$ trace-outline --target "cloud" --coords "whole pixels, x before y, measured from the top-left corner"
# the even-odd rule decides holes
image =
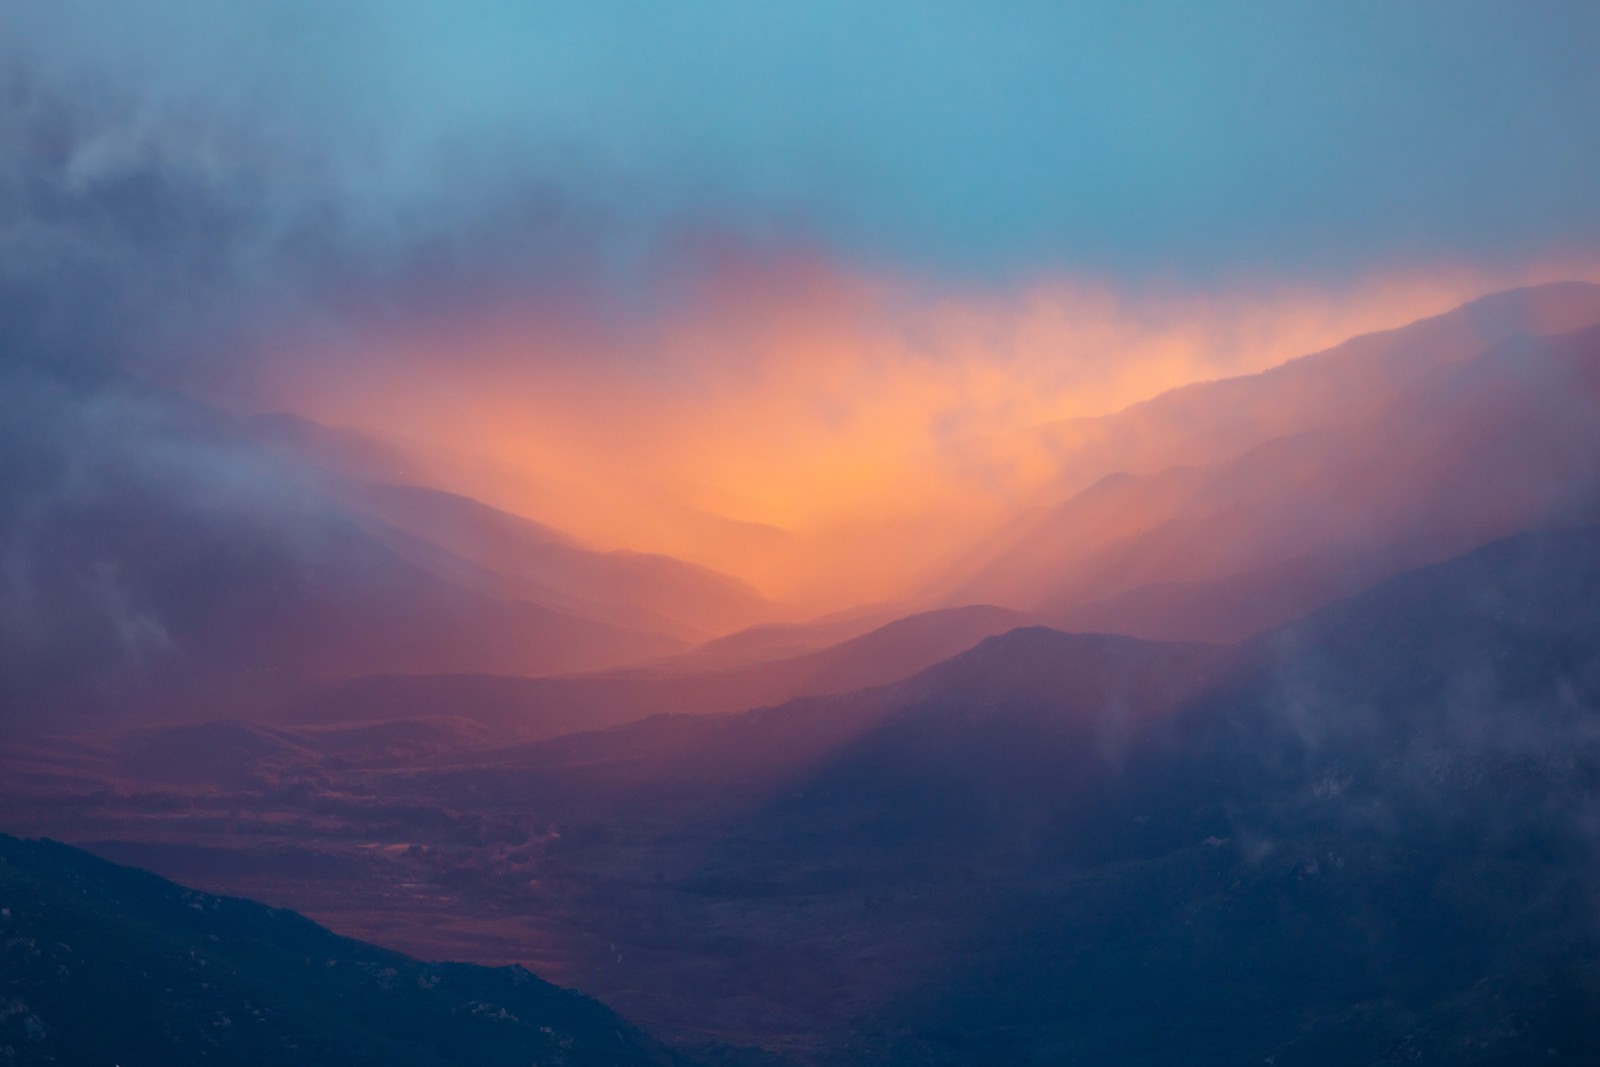
[[[1022,431],[1047,420],[1105,412],[1186,381],[1254,370],[1368,329],[1397,325],[1497,286],[1588,271],[1600,217],[1584,177],[1595,169],[1593,70],[1574,42],[1593,15],[1556,4],[1532,20],[1495,5],[1341,15],[1287,8],[1018,9],[1001,15],[948,6],[741,5],[285,4],[256,7],[22,1],[6,7],[0,179],[0,361],[121,369],[239,408],[281,407],[411,441],[434,456],[436,479],[614,546],[676,552],[792,594],[812,587],[888,596],[1027,501],[1059,465]]]
[[[54,81],[98,81],[170,114],[204,104],[330,156],[344,211],[379,218],[459,219],[531,178],[622,222],[635,243],[674,218],[707,217],[741,231],[803,231],[854,260],[973,277],[1011,277],[1047,269],[1196,278],[1267,270],[1322,277],[1385,262],[1542,257],[1595,243],[1600,217],[1586,178],[1600,163],[1600,81],[1585,47],[1600,30],[1600,13],[1588,4],[1431,3],[1350,8],[1255,3],[971,6],[822,1],[759,7],[730,2],[524,5],[507,1],[233,5],[16,0],[4,15],[10,50]]]
[[[177,108],[99,81],[62,82],[24,65],[0,85],[0,302],[5,307],[3,361],[120,368],[157,378],[197,371],[227,376],[227,365],[235,341],[268,323],[332,321],[331,309],[417,307],[419,301],[514,291],[559,299],[591,284],[604,271],[601,226],[594,216],[530,179],[493,196],[482,188],[459,213],[436,213],[363,202],[328,147],[281,137],[251,117],[193,103]]]
[[[866,273],[807,249],[777,256],[725,245],[714,252],[668,260],[682,270],[627,316],[612,316],[593,306],[475,298],[387,316],[352,316],[334,337],[289,328],[263,338],[235,402],[284,409],[408,445],[433,481],[578,534],[601,546],[666,552],[735,573],[779,597],[804,597],[816,609],[905,594],[1028,506],[1053,503],[1070,462],[1039,429],[1060,420],[1106,414],[1191,381],[1257,371],[1367,331],[1403,325],[1515,280],[1459,265],[1417,276],[1378,274],[1338,291],[1265,284],[1224,293],[1120,288],[1086,279],[1042,277],[1029,287],[1006,292],[931,285],[917,279]],[[1112,472],[1072,471],[1077,485]]]

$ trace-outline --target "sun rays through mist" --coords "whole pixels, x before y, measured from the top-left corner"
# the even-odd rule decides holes
[[[1262,370],[1358,334],[1400,326],[1506,284],[1575,274],[1569,265],[1510,278],[1466,267],[1375,274],[1333,293],[1292,286],[1240,286],[1227,294],[1120,289],[1080,279],[1049,278],[1011,292],[959,292],[846,270],[819,257],[742,258],[697,277],[645,315],[603,317],[582,308],[523,307],[512,300],[383,317],[328,338],[289,331],[272,338],[274,380],[251,383],[256,401],[394,442],[418,457],[426,481],[561,528],[601,548],[671,554],[745,579],[795,610],[816,612],[911,595],[938,567],[1030,506],[1050,504],[1106,471],[1061,445],[1060,423],[1103,416],[1187,383]]]

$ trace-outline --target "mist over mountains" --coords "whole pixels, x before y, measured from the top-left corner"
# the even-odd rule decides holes
[[[412,952],[531,962],[694,1050],[760,1046],[806,1062],[1047,1062],[1093,1054],[1152,1064],[1191,1044],[1206,1063],[1272,1056],[1295,1063],[1384,1062],[1414,1054],[1441,1062],[1511,1062],[1555,1048],[1576,1056],[1594,1040],[1595,698],[1599,690],[1594,527],[1526,534],[1394,579],[1238,646],[1193,645],[1020,627],[894,685],[740,714],[668,716],[530,743],[501,740],[454,720],[273,728],[223,723],[17,742],[7,747],[6,818],[35,832],[77,832],[98,851],[214,886],[286,902]]]
[[[530,1057],[558,1064],[671,1064],[680,1061],[592,1001],[550,986],[517,969],[494,970],[458,964],[426,964],[340,938],[292,913],[187,890],[148,874],[110,864],[63,845],[0,837],[0,891],[12,904],[3,914],[6,999],[0,1034],[9,1057],[33,1063],[261,1063],[366,1064],[527,1063]]]
[[[741,578],[663,554],[611,549],[452,489],[411,443],[285,415],[234,412],[113,368],[8,362],[0,434],[4,553],[0,827],[61,839],[207,891],[263,899],[384,949],[295,925],[306,944],[261,971],[242,954],[276,914],[183,891],[50,845],[6,843],[7,922],[46,923],[59,962],[13,938],[1,1026],[13,1054],[80,1055],[62,1020],[144,973],[169,984],[130,1033],[151,1058],[192,1039],[230,1062],[253,1062],[215,1017],[250,1018],[313,1062],[372,1062],[405,1016],[415,1062],[450,1062],[474,1041],[512,1055],[558,1045],[568,1062],[917,1063],[1195,1062],[1492,1064],[1580,1058],[1600,1040],[1600,940],[1595,926],[1600,814],[1600,286],[1565,282],[1506,292],[1253,375],[1187,385],[1108,416],[1029,429],[1053,465],[1038,489],[910,596],[813,617]],[[357,959],[331,1019],[301,998],[262,1006],[322,955]],[[521,965],[606,1004],[555,992],[527,975],[415,959]],[[173,900],[233,916],[204,931]],[[206,981],[194,961],[215,955],[228,981]]]
[[[573,536],[434,486],[403,481],[412,470],[402,449],[303,422],[242,419],[114,372],[72,373],[12,368],[6,443],[8,685],[42,709],[57,686],[85,704],[171,685],[220,697],[233,678],[246,701],[262,690],[283,703],[316,678],[381,673],[557,674],[663,661],[644,678],[707,672],[665,657],[753,624],[803,621],[741,580],[655,554],[594,550]],[[1068,627],[1177,639],[1238,640],[1403,569],[1446,558],[1522,529],[1593,515],[1596,453],[1595,334],[1580,329],[1600,319],[1600,288],[1572,283],[1502,294],[1430,320],[1250,377],[1191,386],[1087,425],[1040,430],[1055,441],[1063,490],[1049,487],[924,593],[902,605],[874,604],[853,633],[844,614],[792,645],[802,655],[921,608],[990,605]],[[728,659],[709,673],[789,673],[788,684],[723,679],[719,707],[823,690],[799,678],[837,673],[836,690],[891,678],[829,665],[756,667]],[[949,654],[951,639],[903,632],[901,638],[906,670],[933,662],[913,646]],[[689,704],[647,700],[641,710],[689,710]],[[981,636],[995,621],[953,632]]]
[[[1464,359],[1429,368],[1407,367],[1408,382],[1375,388],[1361,381],[1352,390],[1378,394],[1347,402],[1335,372],[1312,387],[1333,410],[1302,430],[1261,440],[1216,464],[1177,463],[1147,477],[1111,476],[1043,517],[988,570],[957,595],[986,593],[1083,627],[1182,637],[1232,639],[1303,613],[1340,589],[1347,591],[1397,569],[1441,559],[1526,527],[1591,514],[1595,504],[1594,380],[1597,336],[1591,330],[1545,339],[1511,327],[1502,339]],[[1295,384],[1267,390],[1273,406],[1292,404]],[[1220,411],[1249,408],[1234,396],[1215,404]],[[1091,540],[1102,524],[1114,530],[1106,546]],[[1346,403],[1365,414],[1342,421],[1337,412]],[[1194,617],[1208,599],[1212,605],[1209,623]],[[1413,329],[1443,331],[1453,324],[1437,321]],[[1583,293],[1557,289],[1539,292],[1556,298]],[[1226,619],[1214,614],[1219,603],[1228,605]],[[1191,411],[1205,402],[1190,396]],[[1462,312],[1486,312],[1483,303]]]
[[[772,1067],[1130,1064],[1501,1067],[1600,1060],[1600,202],[1592,193],[1600,156],[1600,8],[1580,3],[1351,5],[861,5],[386,3],[227,5],[15,0],[0,3],[0,1064],[633,1064]]]

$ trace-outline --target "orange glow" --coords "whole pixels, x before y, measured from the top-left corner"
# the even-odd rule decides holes
[[[1185,383],[1257,371],[1365,332],[1403,325],[1497,288],[1586,272],[1563,268],[1507,277],[1465,268],[1376,276],[1332,294],[1296,288],[1240,288],[1227,295],[1122,292],[1102,284],[1056,277],[1007,294],[927,293],[906,282],[852,273],[815,258],[795,258],[712,271],[672,307],[624,324],[564,321],[510,305],[370,328],[333,346],[301,337],[277,337],[272,365],[295,368],[265,394],[308,417],[415,447],[429,481],[564,529],[598,546],[668,553],[744,578],[799,611],[815,612],[905,596],[1031,503],[1052,501],[1051,488],[1108,474],[1101,459],[1078,461],[1045,427],[1065,419],[1107,414]]]

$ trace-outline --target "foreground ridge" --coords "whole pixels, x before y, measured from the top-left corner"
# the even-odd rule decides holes
[[[445,1064],[666,1065],[680,1062],[600,1004],[541,980],[523,969],[426,962],[335,935],[294,912],[191,890],[142,871],[113,864],[57,842],[0,837],[0,1063],[162,1065],[191,1064],[441,1065]]]

